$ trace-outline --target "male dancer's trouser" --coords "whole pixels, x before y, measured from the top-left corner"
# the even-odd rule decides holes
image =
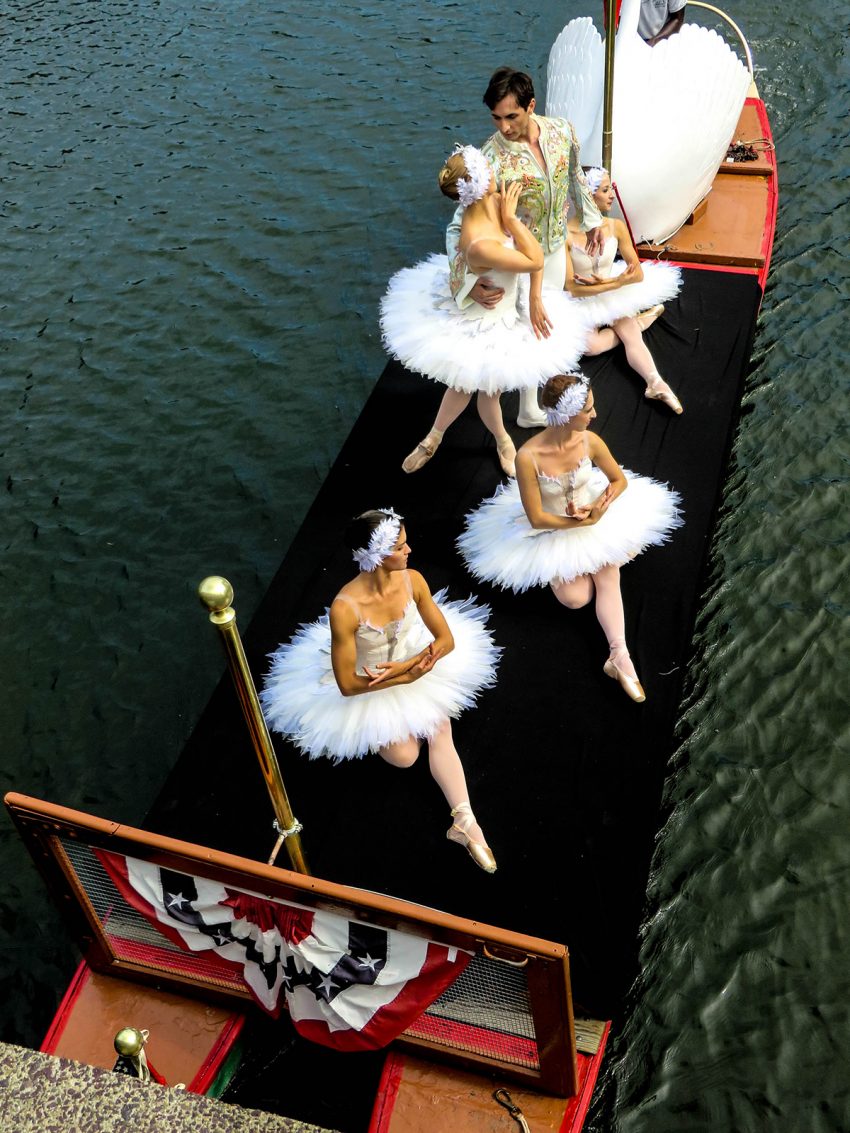
[[[564,289],[566,262],[566,243],[549,253],[544,253],[543,282],[544,287],[560,291]],[[520,391],[519,398],[519,416],[529,419],[540,417],[541,413],[538,401],[538,391],[533,388],[527,388]],[[528,307],[530,280],[528,275],[523,275],[519,281],[523,304]]]

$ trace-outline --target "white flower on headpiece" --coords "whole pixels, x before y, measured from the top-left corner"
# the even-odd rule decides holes
[[[572,417],[582,410],[587,400],[589,391],[589,383],[585,376],[577,373],[569,376],[575,376],[580,379],[565,389],[554,408],[546,408],[545,412],[548,426],[566,425]]]
[[[392,553],[400,533],[402,520],[392,508],[377,509],[386,517],[380,521],[372,532],[367,546],[353,551],[351,555],[362,571],[369,572],[374,571],[381,562]]]
[[[460,203],[465,208],[485,196],[490,186],[492,175],[492,170],[483,153],[478,149],[469,145],[463,146],[457,145],[452,155],[461,154],[468,174],[467,178],[459,178],[456,184]]]
[[[595,193],[599,188],[604,178],[609,176],[609,171],[602,167],[593,167],[586,171],[585,178],[591,193]]]

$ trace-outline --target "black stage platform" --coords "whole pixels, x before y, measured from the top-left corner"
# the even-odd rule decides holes
[[[467,771],[471,799],[500,866],[492,877],[478,870],[463,850],[445,839],[449,813],[423,757],[411,771],[393,769],[375,757],[336,766],[326,761],[309,762],[276,736],[280,761],[313,873],[324,878],[378,891],[569,945],[576,1001],[597,1017],[617,1017],[636,970],[637,936],[666,765],[670,755],[712,526],[740,402],[761,293],[754,275],[689,268],[681,296],[645,336],[660,370],[683,400],[683,417],[643,398],[643,382],[628,369],[622,349],[585,362],[594,382],[598,418],[594,426],[623,466],[671,483],[682,494],[686,522],[666,547],[651,549],[622,571],[628,642],[648,700],[637,706],[602,671],[607,643],[591,609],[568,611],[545,588],[519,597],[474,582],[453,547],[465,513],[496,488],[500,474],[492,441],[472,408],[453,426],[432,462],[411,477],[400,471],[401,460],[427,430],[444,388],[389,364],[356,423],[244,638],[257,684],[266,668],[265,656],[301,622],[317,618],[355,569],[339,537],[348,518],[367,508],[391,505],[405,515],[414,565],[436,590],[446,585],[454,598],[474,592],[493,609],[491,624],[504,652],[497,685],[455,724],[456,741]],[[273,841],[271,810],[231,685],[225,676],[148,817],[146,828],[265,861]],[[518,445],[531,434],[514,426],[516,395],[504,397],[505,418]]]

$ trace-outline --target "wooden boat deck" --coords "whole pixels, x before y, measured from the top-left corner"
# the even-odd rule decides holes
[[[706,199],[704,211],[695,210],[698,217],[693,223],[687,222],[663,244],[639,244],[638,253],[644,259],[662,258],[680,263],[698,263],[756,270],[763,284],[767,273],[775,223],[777,196],[775,155],[771,148],[761,152],[757,161],[722,164]],[[748,99],[741,114],[734,139],[751,142],[770,138],[770,132],[763,104],[758,99]]]

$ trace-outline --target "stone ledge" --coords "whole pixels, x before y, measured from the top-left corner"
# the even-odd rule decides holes
[[[178,1090],[138,1083],[107,1071],[0,1042],[0,1129],[24,1133],[125,1133],[129,1129],[136,1133],[259,1133],[328,1133],[317,1127],[272,1114],[242,1108]]]

